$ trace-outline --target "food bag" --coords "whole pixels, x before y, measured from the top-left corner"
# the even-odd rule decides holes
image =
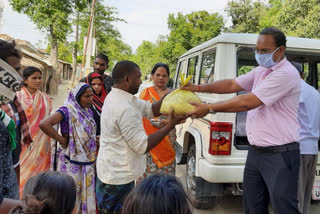
[[[163,101],[160,109],[160,113],[166,114],[170,114],[170,109],[173,108],[176,115],[183,115],[187,113],[193,112],[195,108],[193,105],[189,104],[189,102],[194,102],[201,103],[201,99],[194,93],[190,91],[187,90],[177,89],[165,97]],[[189,76],[185,81],[184,77],[184,73],[181,76],[181,83],[182,85],[186,85],[191,78],[191,76]]]

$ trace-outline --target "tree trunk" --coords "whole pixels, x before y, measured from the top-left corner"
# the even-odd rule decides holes
[[[77,54],[78,50],[79,30],[79,11],[77,11],[76,23],[76,27],[75,44],[73,50],[72,56],[73,58],[73,71],[70,85],[72,86],[70,87],[73,87],[75,83],[75,79],[77,68]]]
[[[55,36],[53,31],[53,27],[51,25],[50,30],[50,41],[51,47],[50,58],[50,62],[51,62],[53,66],[52,77],[51,75],[51,80],[49,83],[49,92],[51,95],[55,95],[58,94],[58,87],[60,79],[61,73],[61,69],[59,68],[58,57],[58,46],[56,36]]]

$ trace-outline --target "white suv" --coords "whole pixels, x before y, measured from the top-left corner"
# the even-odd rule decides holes
[[[236,194],[242,194],[242,190],[243,172],[247,154],[248,142],[245,129],[246,117],[246,112],[238,113],[224,113],[210,114],[203,118],[199,119],[188,119],[186,123],[176,126],[177,139],[177,143],[176,147],[177,151],[176,159],[178,164],[186,164],[187,187],[196,203],[196,208],[209,208],[213,206],[216,196],[221,196],[229,192]],[[193,76],[191,80],[194,84],[205,84],[224,79],[232,79],[249,71],[257,65],[254,55],[254,50],[258,34],[225,33],[214,38],[188,51],[179,58],[174,81],[174,88],[179,88],[180,73]],[[287,60],[303,63],[306,79],[308,83],[318,89],[320,77],[320,40],[288,37],[286,54]],[[212,103],[222,101],[236,96],[238,94],[219,94],[197,93],[203,102]],[[317,168],[313,198],[320,199],[320,164],[320,159],[319,157]]]

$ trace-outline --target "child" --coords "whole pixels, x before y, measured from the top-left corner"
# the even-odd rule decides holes
[[[76,185],[73,178],[67,174],[54,171],[56,172],[43,172],[37,175],[30,178],[27,182],[24,188],[23,195],[23,201],[22,205],[17,207],[9,213],[14,214],[67,214],[71,214],[75,206],[76,198]]]
[[[187,214],[192,214],[192,204],[189,198],[183,188],[182,184],[178,181],[176,177],[170,175],[156,174],[149,177],[144,180],[136,187],[129,194],[125,200],[122,210],[122,214]]]

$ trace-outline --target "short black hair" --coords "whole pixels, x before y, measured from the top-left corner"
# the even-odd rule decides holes
[[[30,178],[27,182],[24,188],[23,195],[23,205],[16,208],[11,213],[29,213],[52,214],[58,213],[65,214],[71,214],[75,206],[76,200],[76,184],[73,178],[69,175],[57,171],[47,172],[42,172]]]
[[[0,38],[0,59],[1,59],[6,62],[8,57],[12,56],[16,57],[20,59],[22,58],[20,53],[19,52],[16,48],[15,45],[16,47],[15,43],[10,43],[4,40],[1,40]]]
[[[264,28],[260,33],[260,35],[272,35],[275,42],[277,46],[278,47],[282,46],[286,47],[286,43],[287,41],[286,37],[284,33],[278,29],[274,27],[266,27],[268,28]]]
[[[165,214],[192,214],[192,203],[190,199],[184,190],[183,186],[179,180],[175,177],[170,175],[160,174],[156,174],[149,177],[144,180],[130,192],[126,198],[122,208],[122,214]]]
[[[170,71],[168,65],[163,63],[156,63],[153,68],[151,72],[152,75],[154,75],[154,74],[159,67],[161,67],[165,68],[169,78],[170,74]]]
[[[116,64],[112,71],[112,76],[114,83],[118,83],[122,81],[125,76],[127,76],[137,69],[140,69],[138,65],[132,61],[124,60],[125,61],[121,61]]]
[[[101,59],[105,61],[106,65],[108,65],[109,61],[109,60],[108,56],[105,55],[101,53],[99,54],[94,58],[98,58]]]
[[[42,74],[41,70],[37,67],[31,66],[26,66],[28,67],[24,68],[23,73],[23,79],[26,80],[34,73],[39,72],[41,74]]]

